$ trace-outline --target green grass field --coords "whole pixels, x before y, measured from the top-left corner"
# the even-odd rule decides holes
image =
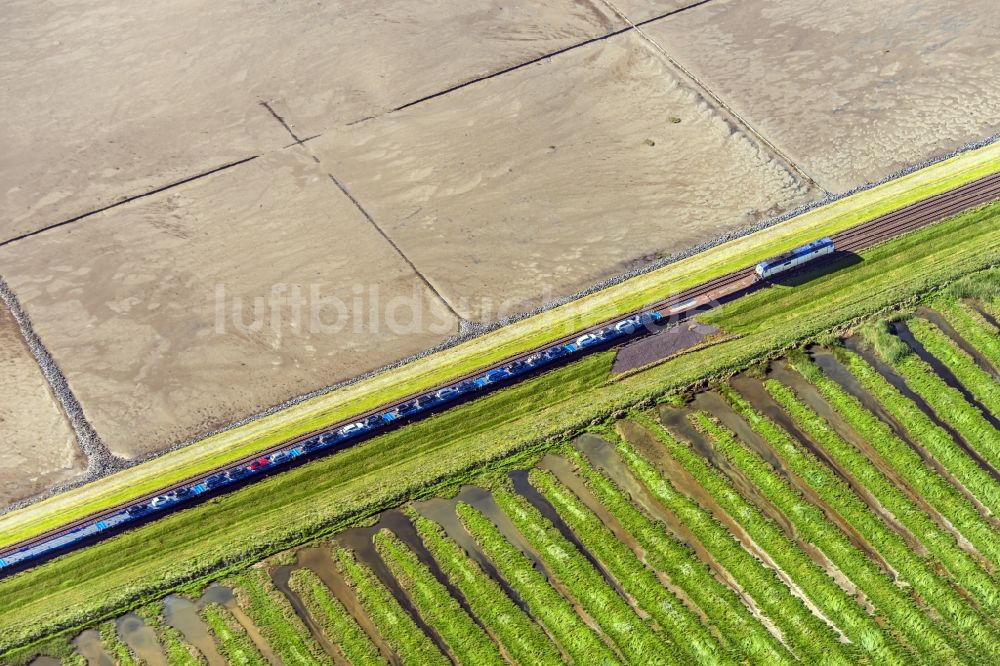
[[[994,204],[874,248],[856,262],[733,302],[705,318],[738,337],[679,357],[618,382],[608,379],[614,352],[602,353],[46,564],[0,582],[0,659],[18,665],[42,650],[68,661],[77,658],[67,642],[83,628],[100,625],[109,654],[125,647],[108,620],[135,608],[152,608],[170,591],[198,595],[210,580],[229,580],[245,620],[237,621],[231,609],[208,604],[201,612],[223,655],[238,663],[261,663],[260,640],[285,663],[331,663],[325,643],[377,663],[379,644],[415,663],[445,663],[445,653],[420,627],[426,623],[458,662],[479,663],[538,649],[542,661],[588,663],[686,662],[711,663],[956,663],[975,653],[991,660],[997,648],[995,565],[1000,484],[973,456],[990,456],[988,444],[971,440],[985,417],[965,396],[991,396],[997,381],[937,329],[914,329],[927,348],[968,387],[930,392],[942,380],[922,364],[919,377],[905,365],[921,360],[880,322],[888,315],[906,317],[923,301],[955,319],[964,312],[965,343],[986,359],[995,329],[975,311],[993,297],[991,268],[1000,263],[999,206]],[[339,598],[316,576],[296,575],[293,584],[313,622],[306,624],[268,575],[270,564],[249,566],[299,544],[311,543],[414,499],[451,495],[470,482],[487,488],[522,540],[511,541],[487,511],[459,501],[454,521],[463,534],[447,532],[426,517],[415,525],[443,580],[390,533],[377,538],[377,552],[400,583],[418,619],[389,594],[373,571],[344,550],[334,550],[337,574],[347,580],[358,601]],[[878,468],[799,394],[774,376],[763,385],[785,415],[776,420],[724,378],[791,351],[790,364],[886,463]],[[509,485],[506,472],[532,468],[545,452],[561,457],[589,496],[578,496],[569,477],[534,471],[528,477],[567,527],[579,534],[575,542]],[[745,430],[729,428],[717,416],[685,403],[694,385],[713,384]],[[606,438],[626,477],[616,477],[593,451],[565,447],[568,440],[590,428]],[[801,351],[803,344],[821,342],[854,384],[844,385]],[[650,406],[667,397],[687,413],[687,430],[679,431]],[[877,367],[894,367],[923,405],[884,380]],[[159,631],[165,652],[182,661],[183,637]],[[629,538],[616,541],[595,516],[609,514]],[[866,356],[843,349],[838,341],[858,330]],[[481,550],[485,570],[457,538]],[[650,434],[649,441],[631,441],[636,427]],[[892,468],[909,489],[885,477]]]

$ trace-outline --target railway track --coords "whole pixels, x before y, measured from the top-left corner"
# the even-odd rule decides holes
[[[856,252],[946,218],[964,210],[1000,199],[1000,172],[999,172],[883,215],[831,236],[839,253]],[[337,429],[345,425],[386,411],[415,398],[530,356],[545,348],[574,340],[580,336],[608,325],[607,321],[575,331],[538,347],[507,358],[446,382],[357,414],[349,418],[269,447],[252,455],[229,462],[217,469],[191,476],[129,501],[86,516],[0,549],[0,558],[19,549],[44,541],[116,513],[123,507],[151,500],[157,496],[198,482],[220,470],[248,464],[259,458],[309,439],[319,433]],[[760,285],[753,267],[749,266],[672,295],[631,312],[617,315],[614,321],[644,312],[658,311],[670,321],[716,303],[724,298],[737,296]]]

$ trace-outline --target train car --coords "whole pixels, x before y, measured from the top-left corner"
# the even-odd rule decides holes
[[[835,250],[834,243],[830,237],[826,237],[794,249],[761,262],[756,265],[755,272],[760,278],[766,278],[795,268],[822,256],[832,254]]]
[[[440,405],[455,401],[465,395],[509,378],[521,375],[554,362],[568,355],[579,354],[589,347],[634,334],[643,326],[660,320],[664,316],[658,312],[647,312],[614,322],[597,330],[580,336],[573,341],[550,346],[522,359],[516,360],[470,379],[465,379],[397,405],[390,409],[315,435],[286,448],[222,470],[147,500],[138,501],[113,513],[4,555],[0,560],[0,570],[19,565],[53,554],[99,533],[136,522],[152,514],[163,512],[200,494],[228,486],[283,465],[302,455],[328,449],[384,427],[397,419],[412,416]]]

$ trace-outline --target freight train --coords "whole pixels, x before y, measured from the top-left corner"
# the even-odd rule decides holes
[[[690,312],[711,302],[712,292],[667,307],[664,312],[650,311],[625,318],[584,334],[568,342],[558,343],[473,377],[445,386],[366,417],[314,435],[271,453],[234,465],[151,498],[137,501],[93,520],[4,553],[0,557],[0,571],[13,569],[54,554],[109,530],[123,527],[167,510],[205,493],[222,489],[283,466],[297,458],[342,446],[364,435],[378,431],[401,419],[407,419],[480,391],[500,382],[520,376],[565,358],[582,354],[588,349],[623,339],[646,327],[652,327],[666,318]],[[759,280],[790,270],[816,258],[833,252],[833,242],[827,237],[757,264],[754,270]]]

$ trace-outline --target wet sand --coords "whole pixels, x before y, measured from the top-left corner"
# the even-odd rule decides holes
[[[645,32],[826,188],[836,192],[879,179],[902,168],[997,132],[1000,126],[995,110],[1000,104],[1000,52],[995,47],[1000,18],[993,0],[850,0],[832,5],[821,0],[717,0],[644,27]]]
[[[50,486],[82,475],[86,468],[86,460],[79,449],[74,435],[37,363],[24,342],[16,323],[4,305],[0,302],[0,442],[0,509],[14,501],[32,496]]]
[[[354,206],[301,150],[289,150],[107,213],[85,225],[64,228],[0,249],[0,264],[44,344],[62,370],[88,418],[113,453],[129,458],[157,451],[298,395],[351,377],[442,341],[457,330],[456,322],[435,296],[415,282],[414,273]],[[330,302],[336,297],[345,305],[342,311]],[[379,316],[368,317],[371,306]]]
[[[624,25],[602,2],[570,0],[468,3],[457,0],[418,5],[400,0],[285,4],[220,0],[209,5],[188,1],[145,7],[120,0],[69,6],[16,0],[5,4],[2,27],[6,57],[0,68],[6,103],[0,141],[6,150],[0,168],[0,240],[65,220],[120,200],[261,152],[281,148],[295,141],[261,102],[267,102],[300,138],[384,112],[414,100],[591,38]]]
[[[579,291],[599,280],[632,269],[791,207],[811,196],[803,184],[728,124],[700,97],[677,79],[660,54],[632,32],[604,40],[390,115],[324,135],[308,145],[344,183],[461,315],[474,321],[491,321]]]

